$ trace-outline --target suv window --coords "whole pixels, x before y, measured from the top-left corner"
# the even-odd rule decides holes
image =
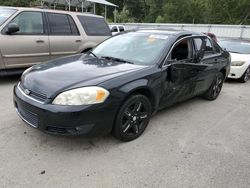
[[[49,25],[50,30],[50,34],[53,35],[79,35],[79,32],[75,23],[71,16],[70,16],[66,14],[51,13],[47,13]]]
[[[20,30],[15,34],[44,34],[44,27],[43,20],[43,16],[41,12],[22,12],[12,20],[11,23],[15,23],[19,26]]]
[[[205,52],[205,56],[207,56],[213,54],[214,54],[214,52],[213,47],[211,42],[207,37],[206,41]]]
[[[119,28],[120,32],[126,31],[125,30],[123,26],[119,26]]]
[[[99,17],[85,16],[77,16],[79,20],[87,35],[92,36],[111,36],[111,32],[107,24],[104,19]]]

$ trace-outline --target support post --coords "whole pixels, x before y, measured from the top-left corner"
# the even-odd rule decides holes
[[[116,8],[115,6],[114,19],[114,23],[116,23],[116,17],[117,19],[116,12],[117,11]]]
[[[107,20],[107,6],[105,4],[105,20]]]
[[[94,3],[94,14],[96,14],[96,3]]]

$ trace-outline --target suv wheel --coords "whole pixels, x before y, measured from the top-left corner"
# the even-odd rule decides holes
[[[147,126],[150,120],[152,107],[150,102],[147,97],[143,95],[137,94],[139,95],[134,95],[130,97],[130,98],[126,100],[120,109],[116,118],[114,127],[112,132],[113,136],[123,141],[131,141],[137,138],[143,133]]]
[[[219,71],[216,75],[214,80],[208,91],[206,91],[206,93],[202,96],[206,99],[209,100],[213,100],[217,99],[217,98],[219,95],[221,91],[223,85],[224,79],[224,75],[220,72]]]

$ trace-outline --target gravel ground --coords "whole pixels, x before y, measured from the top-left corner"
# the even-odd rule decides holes
[[[200,98],[196,98],[162,111],[153,117],[144,134],[138,139],[129,143],[122,143],[109,136],[91,139],[77,138],[69,138],[47,135],[26,125],[16,114],[12,102],[12,91],[14,83],[18,81],[17,77],[0,78],[0,187],[19,187],[32,188],[39,187],[43,188],[48,187],[54,188],[59,187],[85,187],[89,188],[94,187],[131,187],[208,187],[229,188],[250,187],[250,82],[243,84],[233,81],[226,82],[220,96],[216,101],[210,102]]]

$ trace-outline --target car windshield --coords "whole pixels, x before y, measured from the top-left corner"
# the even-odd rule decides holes
[[[93,51],[94,54],[100,58],[103,57],[110,57],[119,59],[136,64],[143,65],[150,65],[156,63],[157,59],[161,56],[166,46],[169,37],[167,35],[157,34],[142,33],[136,32],[138,33],[132,32],[134,33],[127,33],[113,37],[105,41],[96,47]]]
[[[11,16],[17,11],[13,9],[4,8],[0,8],[0,26]]]
[[[250,41],[249,43],[245,42],[237,41],[220,41],[219,43],[222,48],[226,48],[227,51],[234,53],[246,54],[250,54]]]

